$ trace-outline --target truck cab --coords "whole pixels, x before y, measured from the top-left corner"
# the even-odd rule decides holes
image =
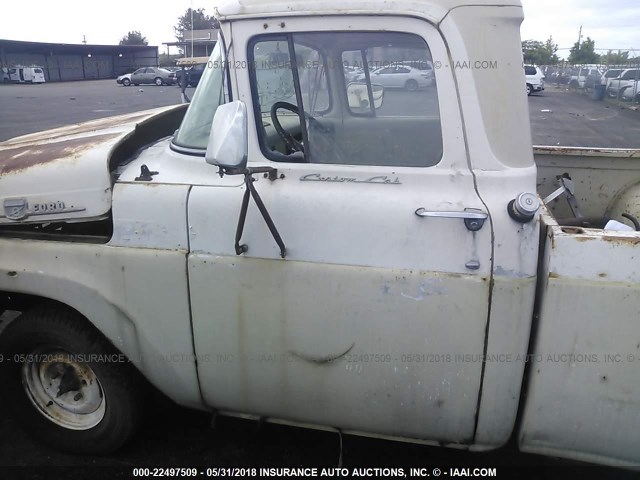
[[[542,184],[532,151],[519,32],[522,10],[519,1],[422,0],[418,2],[263,2],[245,0],[219,5],[220,38],[190,104],[22,137],[0,144],[5,218],[0,219],[0,283],[5,307],[26,312],[0,338],[0,351],[17,356],[34,351],[54,356],[55,370],[30,356],[23,367],[0,371],[13,387],[11,401],[34,397],[33,418],[48,418],[48,390],[37,383],[48,376],[66,401],[55,400],[58,439],[62,430],[66,448],[90,449],[78,439],[113,420],[101,411],[101,397],[134,417],[135,394],[124,395],[116,374],[100,363],[80,363],[26,334],[45,324],[87,329],[132,362],[124,378],[139,374],[179,404],[224,413],[338,429],[346,432],[478,450],[498,449],[512,437],[519,413],[526,419],[520,437],[522,448],[619,464],[638,461],[637,452],[622,447],[639,438],[631,429],[577,446],[566,423],[557,421],[575,385],[552,397],[566,372],[545,368],[525,382],[528,354],[555,350],[554,338],[581,338],[579,324],[569,322],[553,335],[566,312],[544,298],[567,291],[586,302],[606,277],[574,279],[585,251],[555,269],[554,238],[560,236],[571,244],[599,223],[569,227],[558,222],[551,205],[539,211],[538,187],[556,187],[558,159],[551,160]],[[402,66],[411,61],[434,66],[429,85],[391,88],[376,82],[375,69]],[[603,411],[602,421],[638,416],[637,403]],[[103,449],[119,447],[131,433],[123,427],[119,436],[99,437]],[[51,184],[45,194],[32,179],[45,171]],[[534,304],[548,333],[535,337]],[[100,391],[84,389],[80,379],[101,378]],[[580,408],[585,422],[600,403],[594,399]],[[521,397],[523,381],[539,397],[536,404]],[[59,369],[78,381],[62,389]],[[561,267],[567,269],[566,285],[555,287]],[[80,164],[84,175],[68,176],[70,164]],[[356,67],[365,76],[354,81],[345,67]],[[540,410],[553,398],[551,412],[540,421]],[[638,389],[625,383],[625,394],[637,399]],[[606,393],[617,402],[623,390],[613,388]],[[606,318],[595,315],[592,323],[603,329]],[[634,282],[618,292],[624,296],[638,286]],[[58,313],[49,318],[42,304]],[[548,159],[561,152],[545,151]]]

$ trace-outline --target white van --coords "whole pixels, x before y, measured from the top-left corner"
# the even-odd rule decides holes
[[[42,67],[36,66],[27,67],[21,66],[16,66],[8,69],[8,74],[10,82],[19,83],[45,83],[45,79],[44,72]]]
[[[528,96],[535,92],[543,91],[545,88],[545,76],[539,67],[531,65],[525,65],[526,87],[526,91]]]

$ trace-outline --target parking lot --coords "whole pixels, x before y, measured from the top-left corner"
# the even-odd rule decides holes
[[[548,85],[544,92],[534,94],[528,99],[533,140],[533,145],[615,148],[640,148],[640,111],[633,111],[623,103],[609,100],[601,101],[594,101],[587,95],[569,89],[565,86],[556,87]]]
[[[0,141],[17,136],[80,122],[180,103],[181,99],[180,90],[177,86],[161,86],[149,85],[124,87],[117,84],[115,80],[97,80],[93,81],[41,84],[0,85]],[[188,92],[194,92],[191,87]]]
[[[157,395],[149,406],[147,418],[141,431],[127,447],[109,457],[80,457],[53,452],[25,435],[10,417],[0,413],[0,465],[35,466],[71,466],[94,467],[90,476],[82,469],[65,472],[65,478],[113,478],[113,474],[99,467],[216,465],[249,466],[338,466],[341,457],[343,466],[434,466],[442,465],[499,467],[526,466],[533,468],[531,476],[520,474],[517,478],[556,478],[564,467],[574,463],[518,453],[513,442],[500,451],[480,454],[345,435],[341,453],[338,433],[314,431],[222,417],[212,429],[210,415],[177,407]],[[121,87],[112,80],[36,85],[12,85],[0,87],[0,140],[83,121],[180,103],[180,89],[174,86]],[[543,93],[530,96],[529,103],[533,140],[536,145],[568,145],[593,147],[640,148],[640,113],[606,102],[597,102],[567,90],[551,87]],[[620,472],[616,478],[632,478],[632,474]]]
[[[16,136],[99,118],[181,103],[180,89],[175,86],[157,86],[153,85],[122,87],[113,80],[98,80],[96,81],[57,83],[34,85],[14,85],[0,86],[0,142]],[[568,90],[566,86],[558,87],[549,85],[544,92],[532,95],[528,100],[534,145],[624,148],[640,148],[640,111],[633,111],[613,101],[593,101],[587,96]],[[384,112],[390,112],[395,115],[402,106],[402,91],[389,90],[385,95]],[[429,105],[436,96],[427,94],[425,98],[425,105]],[[187,94],[192,95],[195,89],[189,88]]]

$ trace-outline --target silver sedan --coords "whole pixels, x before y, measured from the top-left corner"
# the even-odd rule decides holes
[[[145,67],[138,69],[131,74],[130,82],[137,86],[140,84],[154,84],[160,86],[164,84],[171,85],[175,84],[176,74],[163,68],[155,67]]]
[[[380,84],[387,88],[403,88],[411,91],[434,85],[433,71],[421,70],[411,67],[403,65],[393,65],[391,66],[381,67],[374,70],[370,73],[371,82],[375,84]],[[365,81],[365,76],[360,74],[356,81]]]

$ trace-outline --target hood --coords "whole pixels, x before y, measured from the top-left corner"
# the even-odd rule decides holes
[[[180,109],[179,105],[102,119],[23,136],[0,143],[0,225],[12,223],[39,223],[59,221],[84,221],[97,219],[108,215],[111,208],[111,198],[112,180],[110,170],[114,153],[127,142],[135,145],[134,137],[141,132],[140,128],[165,112]],[[134,148],[120,149],[131,153]],[[148,135],[138,135],[148,140]]]

